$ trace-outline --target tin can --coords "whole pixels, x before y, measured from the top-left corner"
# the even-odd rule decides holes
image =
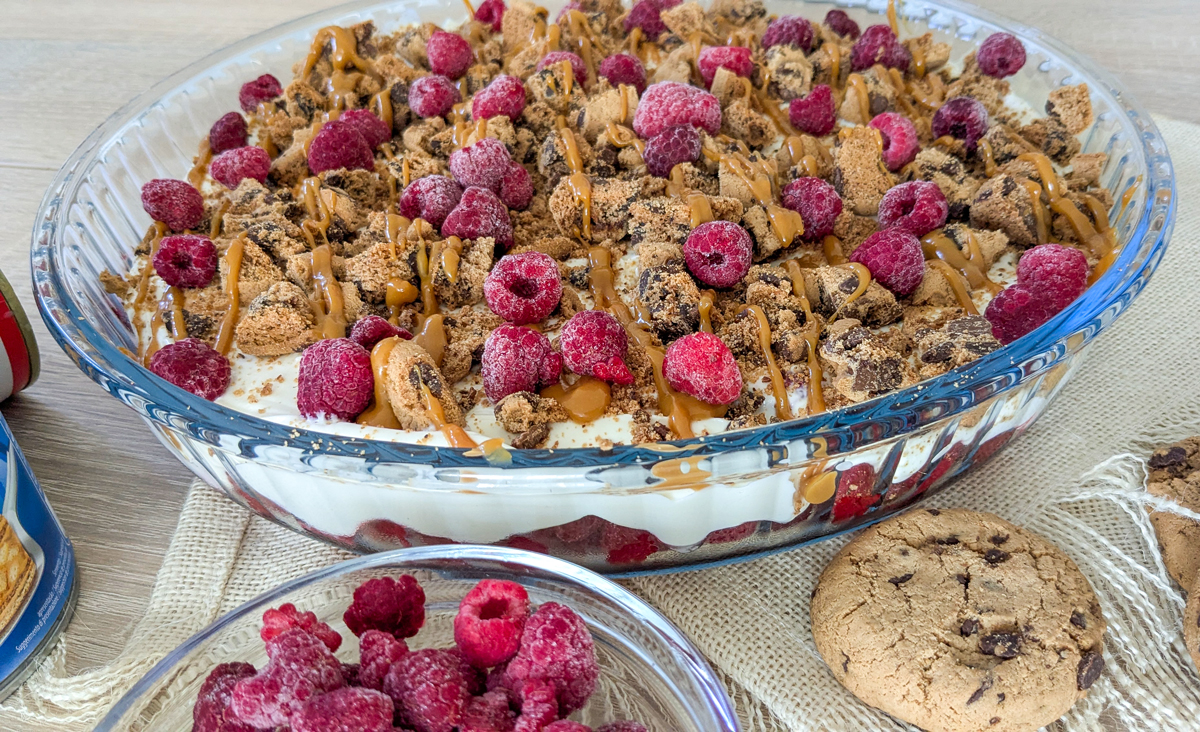
[[[39,370],[39,355],[31,326],[13,290],[1,271],[0,274],[0,402],[32,384],[36,380]]]

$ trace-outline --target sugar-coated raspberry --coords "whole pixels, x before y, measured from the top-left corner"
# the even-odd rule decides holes
[[[739,225],[726,221],[718,220],[704,223],[693,229],[685,241],[683,251],[685,263],[694,276],[706,284],[722,288],[732,287],[742,279],[750,268],[754,244],[748,232]]]
[[[505,677],[511,689],[529,681],[541,681],[554,684],[561,714],[565,716],[583,707],[595,689],[599,673],[592,637],[584,621],[570,608],[554,602],[541,604],[527,620],[521,638],[520,649],[506,667]]]
[[[862,71],[876,64],[880,64],[903,71],[907,70],[911,60],[911,54],[902,44],[888,25],[871,25],[864,31],[851,50],[851,67],[853,71]]]
[[[367,407],[373,395],[374,381],[369,352],[350,338],[323,339],[306,348],[302,354],[298,370],[297,405],[301,414],[308,418],[332,417],[343,420],[351,420]]]
[[[455,643],[468,662],[479,668],[492,668],[512,658],[517,652],[524,627],[530,611],[528,594],[521,584],[500,580],[482,580],[464,597],[454,620]]]
[[[200,397],[212,401],[222,395],[231,381],[231,366],[225,357],[202,340],[194,338],[186,338],[164,346],[154,353],[149,364],[150,371],[172,384]]]
[[[894,227],[905,231],[917,237],[921,237],[943,226],[947,220],[949,208],[945,196],[937,184],[929,181],[916,180],[899,184],[888,190],[880,201],[878,212],[878,219],[883,228]]]
[[[245,146],[248,138],[248,130],[245,118],[237,112],[230,112],[217,120],[210,129],[208,137],[210,148],[213,154],[219,154],[227,150]]]
[[[390,697],[376,690],[346,687],[311,698],[290,717],[291,732],[393,732],[394,703]]]
[[[733,527],[717,530],[709,533],[705,538],[704,543],[711,544],[716,544],[729,543],[742,540],[756,533],[760,523],[756,521],[748,521]]]
[[[446,77],[438,75],[428,75],[417,79],[410,85],[408,98],[409,106],[418,117],[425,118],[440,117],[450,112],[453,106],[462,101],[461,94],[455,84]]]
[[[565,365],[577,374],[588,375],[622,385],[634,384],[634,378],[624,360],[628,349],[627,333],[615,316],[600,310],[584,310],[575,314],[563,327],[560,333],[560,346]]]
[[[141,190],[141,201],[144,209],[153,219],[163,222],[173,231],[181,231],[196,227],[202,221],[204,214],[204,201],[200,193],[190,184],[184,181],[171,179],[155,179],[144,184]]]
[[[557,307],[562,295],[562,286],[557,262],[545,253],[533,251],[506,255],[498,260],[486,277],[484,283],[484,294],[489,307],[499,316],[516,325],[525,325],[542,321]]]
[[[256,727],[271,728],[288,723],[291,716],[315,695],[346,686],[340,663],[319,639],[300,628],[293,628],[272,639],[267,646],[269,661],[268,666],[254,676],[239,681],[232,690],[230,709],[237,718]]]
[[[286,603],[277,608],[268,609],[263,615],[263,626],[259,633],[261,638],[265,643],[293,628],[301,628],[318,638],[332,651],[336,651],[342,643],[342,636],[326,623],[319,621],[314,612],[299,612],[293,603]]]
[[[460,721],[459,732],[513,732],[516,717],[510,707],[508,693],[501,691],[491,691],[470,699]]]
[[[575,82],[581,87],[586,84],[587,76],[587,68],[582,59],[577,54],[567,51],[551,51],[542,57],[537,64],[537,70],[541,70],[564,61],[569,61],[573,70]]]
[[[517,696],[519,700],[520,715],[515,719],[514,732],[542,732],[545,726],[557,720],[560,714],[557,688],[552,681],[540,680],[528,680],[518,686]]]
[[[796,47],[808,54],[813,48],[815,37],[815,31],[810,21],[801,16],[793,15],[786,15],[778,18],[770,23],[763,35],[761,43],[762,48],[766,49],[778,45],[787,45]]]
[[[1031,288],[1018,282],[1004,289],[989,302],[985,315],[991,324],[993,336],[1003,344],[1008,344],[1029,333],[1049,320],[1056,313],[1049,307],[1049,303]]]
[[[832,521],[840,522],[861,516],[882,500],[882,496],[874,493],[875,479],[876,475],[872,465],[863,463],[852,466],[838,475],[831,517]]]
[[[436,228],[440,228],[448,215],[458,204],[462,197],[463,189],[457,182],[448,177],[440,175],[430,175],[411,182],[404,190],[398,202],[398,209],[401,215],[410,219],[422,218]]]
[[[623,83],[632,86],[641,94],[646,90],[646,72],[644,66],[638,57],[631,54],[623,53],[609,56],[602,61],[598,70],[598,76],[607,79],[614,88]]]
[[[854,40],[859,38],[861,32],[858,24],[852,19],[842,9],[834,9],[829,11],[825,17],[825,24],[832,30],[840,36]]]
[[[866,266],[875,280],[894,293],[901,296],[909,294],[919,286],[924,276],[924,257],[919,239],[909,232],[896,228],[880,230],[870,236],[852,252],[850,260]]]
[[[562,366],[562,355],[552,349],[549,339],[543,334],[529,328],[506,323],[495,329],[486,340],[481,360],[481,373],[486,395],[493,403],[497,403],[507,395],[521,391],[536,392],[541,388],[558,382]]]
[[[837,117],[835,101],[830,86],[823,84],[818,84],[813,87],[807,96],[801,99],[794,99],[788,104],[789,120],[794,127],[803,132],[816,136],[823,136],[831,133],[837,123]]]
[[[441,227],[441,232],[444,237],[456,236],[460,238],[473,240],[483,237],[492,237],[496,243],[507,249],[513,245],[513,228],[508,210],[500,198],[488,188],[470,187],[464,191],[460,201],[447,216]]]
[[[696,162],[700,157],[702,145],[699,135],[691,125],[680,125],[664,129],[646,142],[643,159],[650,174],[667,179],[675,165],[690,162]]]
[[[384,631],[371,629],[363,632],[359,639],[360,661],[357,678],[359,686],[377,690],[382,690],[384,680],[391,666],[410,651],[405,642]]]
[[[499,193],[503,179],[510,170],[513,161],[507,148],[503,142],[494,138],[485,138],[473,144],[451,153],[448,164],[451,172],[459,183],[465,188],[474,186],[488,189],[494,193]]]
[[[264,184],[270,171],[270,157],[264,149],[256,146],[247,146],[225,151],[211,160],[209,171],[212,177],[223,185],[231,189],[236,188],[242,180],[249,178]]]
[[[399,639],[408,638],[417,634],[425,621],[425,593],[416,579],[410,575],[402,575],[398,580],[390,577],[377,578],[366,581],[355,590],[353,602],[343,615],[343,619],[347,626],[356,636],[360,636],[367,630],[375,629],[389,633]]]
[[[256,732],[254,728],[238,720],[228,712],[233,687],[242,679],[253,677],[257,672],[251,664],[236,662],[220,664],[213,670],[201,685],[193,711],[193,732]]]
[[[720,102],[710,93],[689,85],[670,81],[666,81],[650,85],[640,100],[633,121],[633,128],[642,139],[650,139],[667,128],[679,125],[690,125],[700,128],[714,136],[720,131],[722,118]]]
[[[372,149],[390,140],[392,136],[392,131],[385,122],[368,109],[352,109],[342,113],[339,120],[355,129],[365,139]]]
[[[484,0],[475,11],[474,20],[491,26],[494,33],[502,30],[502,19],[506,9],[503,0]]]
[[[160,240],[158,248],[151,261],[156,274],[169,286],[188,288],[202,288],[210,284],[217,270],[218,258],[216,247],[207,236],[181,234],[164,237]]]
[[[890,171],[897,171],[914,160],[920,149],[918,134],[914,124],[907,116],[893,112],[885,112],[873,117],[869,126],[880,131],[883,143],[883,161]]]
[[[392,324],[386,319],[380,316],[371,314],[361,318],[355,322],[350,335],[350,339],[357,343],[369,352],[373,349],[375,345],[386,338],[397,337],[407,340],[413,339],[412,333],[405,329]]]
[[[1018,283],[1033,290],[1047,302],[1049,308],[1055,313],[1059,312],[1083,293],[1087,286],[1088,268],[1086,257],[1080,250],[1059,244],[1049,243],[1036,246],[1023,253],[1019,259],[1017,271]]]
[[[361,169],[370,171],[374,169],[374,156],[370,144],[353,126],[339,120],[325,123],[311,141],[307,157],[308,167],[313,174],[344,168],[350,170]]]
[[[606,552],[606,561],[613,565],[631,564],[643,562],[662,548],[654,535],[647,531],[626,527],[611,523],[605,523],[601,539],[601,546]]]
[[[362,685],[359,679],[361,663],[343,663],[341,665],[342,674],[347,686],[357,687]]]
[[[934,137],[950,136],[965,142],[968,150],[974,149],[979,139],[986,133],[989,126],[989,116],[985,106],[972,97],[962,96],[950,99],[935,112],[931,124]]]
[[[269,661],[268,667],[272,666],[298,671],[313,682],[318,690],[329,691],[346,685],[341,672],[341,664],[324,641],[303,628],[292,627],[266,641],[265,645]]]
[[[477,119],[485,119],[497,116],[506,116],[515,121],[519,119],[526,103],[526,90],[524,84],[520,78],[508,75],[498,75],[485,88],[476,93],[472,99],[472,118]]]
[[[578,722],[570,720],[557,720],[543,728],[543,732],[593,732],[592,728],[588,726]]]
[[[724,68],[741,77],[749,78],[754,73],[754,64],[751,50],[745,47],[737,46],[705,46],[699,54],[698,66],[706,87],[711,87],[718,68]]]
[[[1024,65],[1026,61],[1026,50],[1021,41],[1011,34],[1005,33],[996,33],[989,36],[980,46],[976,55],[976,61],[981,71],[986,74],[996,78],[1004,78],[1016,74]]]
[[[427,56],[432,73],[454,79],[460,78],[474,62],[474,56],[471,46],[462,36],[437,29],[430,37],[426,43]]]
[[[648,732],[646,727],[639,722],[631,721],[617,721],[603,725],[596,729],[596,732]]]
[[[525,167],[513,161],[502,179],[499,192],[502,202],[511,209],[524,210],[531,204],[534,193],[534,187],[532,177]]]
[[[239,103],[244,112],[254,112],[260,104],[270,101],[282,95],[283,89],[278,79],[270,74],[264,74],[252,81],[244,83],[239,92]]]
[[[788,183],[781,192],[781,201],[783,206],[800,214],[804,224],[802,239],[810,242],[819,241],[833,232],[835,222],[843,209],[843,202],[833,185],[820,178],[812,177],[800,177]]]
[[[742,379],[731,351],[721,339],[711,333],[697,332],[678,339],[669,346],[664,357],[663,374],[673,388],[710,404],[730,404],[738,398],[742,387]]]
[[[629,13],[624,20],[624,30],[628,35],[635,27],[641,29],[643,37],[651,41],[657,41],[660,35],[667,30],[667,25],[661,20],[660,11],[679,5],[682,0],[640,0],[634,3]]]
[[[392,666],[384,681],[384,692],[395,701],[398,714],[403,723],[421,732],[453,732],[463,716],[475,689],[480,686],[479,676],[458,651],[451,649],[424,649],[409,653]]]

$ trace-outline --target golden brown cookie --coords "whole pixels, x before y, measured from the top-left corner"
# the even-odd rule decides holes
[[[6,627],[13,616],[22,606],[32,587],[36,574],[36,566],[5,518],[0,515],[0,632]]]
[[[1183,622],[1183,633],[1185,644],[1195,666],[1200,670],[1200,592],[1190,592],[1184,611]]]
[[[1192,511],[1200,512],[1200,437],[1190,437],[1179,442],[1158,448],[1149,459],[1148,493],[1167,498]],[[1167,571],[1185,590],[1190,592],[1194,580],[1200,570],[1200,523],[1179,515],[1162,511],[1151,511],[1150,519],[1157,537]]]
[[[1086,578],[1066,554],[1042,538],[990,514],[961,510],[919,509],[871,527],[842,549],[823,572],[812,600],[812,629],[816,646],[838,681],[863,701],[898,718],[934,732],[1035,730],[1060,718],[1093,685],[1103,669],[1102,647],[1105,624],[1098,602]]]

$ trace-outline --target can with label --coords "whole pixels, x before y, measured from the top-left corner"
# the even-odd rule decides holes
[[[32,384],[37,378],[39,367],[38,351],[31,326],[13,290],[1,271],[0,274],[0,402]]]

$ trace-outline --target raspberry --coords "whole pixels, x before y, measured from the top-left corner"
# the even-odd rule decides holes
[[[689,270],[701,281],[712,286],[724,288],[731,287],[738,283],[750,268],[754,243],[747,231],[739,225],[726,221],[718,220],[704,223],[692,230],[683,246],[684,260]]]
[[[858,24],[845,13],[845,11],[839,9],[829,10],[825,18],[825,24],[838,35],[853,40],[859,38],[861,32]]]
[[[643,64],[635,55],[622,53],[609,56],[602,61],[598,70],[599,76],[608,80],[614,88],[622,84],[633,86],[641,94],[646,90],[646,72]]]
[[[948,214],[948,203],[939,186],[935,182],[917,180],[899,184],[888,190],[881,199],[878,210],[878,218],[882,227],[887,228],[892,227],[900,229],[918,237],[922,237],[945,224]]]
[[[729,543],[742,540],[752,535],[757,531],[759,523],[756,521],[750,521],[725,529],[720,529],[709,533],[705,538],[704,543],[709,544],[716,544]]]
[[[843,210],[843,202],[833,186],[822,179],[814,177],[801,177],[787,184],[781,192],[781,201],[783,206],[800,214],[804,224],[803,240],[811,242],[818,241],[833,233],[834,223]]]
[[[216,156],[210,163],[210,173],[213,178],[228,188],[235,189],[243,179],[250,178],[262,183],[266,182],[271,162],[268,153],[262,148],[255,146],[247,146],[226,151]]]
[[[851,67],[853,71],[862,71],[878,63],[902,71],[907,71],[912,56],[901,43],[888,25],[871,25],[864,31],[851,50]]]
[[[996,78],[1004,78],[1016,74],[1024,65],[1026,61],[1026,51],[1021,41],[1011,34],[1005,33],[996,33],[989,36],[980,46],[976,55],[976,62],[983,73]]]
[[[345,686],[344,678],[341,674],[341,665],[325,642],[304,628],[294,627],[286,630],[266,642],[266,650],[269,661],[268,666],[299,672],[314,683],[317,689],[327,691]]]
[[[823,83],[814,86],[808,95],[802,99],[793,99],[789,105],[789,120],[793,126],[804,132],[818,137],[829,134],[837,124],[837,117],[835,103],[831,88]]]
[[[563,327],[560,333],[560,347],[565,365],[577,374],[588,375],[622,385],[633,385],[634,378],[624,360],[628,347],[626,332],[617,319],[607,312],[598,310],[584,310],[575,314]]]
[[[404,641],[396,638],[387,632],[372,629],[364,631],[359,639],[360,655],[361,661],[358,674],[359,686],[382,691],[384,679],[393,664],[398,661],[410,651]]]
[[[283,89],[278,79],[270,74],[265,74],[252,81],[243,84],[239,91],[239,103],[244,112],[255,112],[260,104],[267,102],[282,95]]]
[[[874,279],[897,295],[907,295],[919,286],[924,276],[924,258],[920,241],[912,234],[902,229],[895,228],[878,231],[870,236],[851,254],[850,261],[866,265]]]
[[[813,48],[815,37],[815,32],[811,23],[804,17],[793,15],[784,15],[770,23],[763,35],[761,45],[763,49],[778,45],[788,45],[797,47],[805,53],[809,53]]]
[[[607,523],[604,528],[601,544],[606,551],[606,562],[614,565],[638,563],[642,562],[661,549],[657,540],[650,532]]]
[[[1018,283],[1033,290],[1045,300],[1054,313],[1059,312],[1083,293],[1087,286],[1088,267],[1085,255],[1078,249],[1058,244],[1042,244],[1029,249],[1020,256],[1017,271]]]
[[[365,409],[373,395],[374,381],[369,352],[356,342],[347,338],[321,340],[306,348],[301,357],[298,372],[298,384],[297,405],[302,415],[309,418],[335,417],[342,420],[351,420]]]
[[[182,234],[163,237],[151,262],[156,274],[169,286],[188,288],[201,288],[209,285],[217,271],[218,257],[215,245],[207,236]]]
[[[661,11],[678,5],[683,0],[640,0],[634,3],[624,22],[624,30],[628,35],[635,27],[641,28],[643,37],[651,41],[657,41],[660,35],[668,30],[660,15]]]
[[[699,55],[698,66],[706,87],[711,87],[716,73],[719,68],[725,68],[739,76],[748,78],[754,73],[754,65],[751,49],[738,46],[707,46],[702,49]]]
[[[515,718],[509,704],[507,692],[495,691],[471,698],[464,712],[460,723],[459,732],[513,732]]]
[[[339,120],[355,129],[367,142],[369,146],[373,149],[390,140],[392,136],[391,130],[385,122],[370,111],[365,109],[352,109],[342,113]]]
[[[342,674],[347,686],[359,687],[361,685],[359,677],[360,675],[361,664],[357,663],[352,664],[346,663],[340,663]]]
[[[722,340],[711,333],[699,332],[681,337],[667,348],[663,364],[663,374],[673,388],[711,404],[730,404],[738,398],[742,387],[742,380],[732,353]]]
[[[541,605],[528,619],[521,637],[520,649],[506,667],[505,678],[510,683],[522,684],[528,681],[544,681],[554,686],[559,704],[559,710],[563,716],[582,708],[595,690],[599,673],[592,637],[584,621],[572,609],[557,603],[549,602]]]
[[[676,82],[666,81],[650,85],[638,104],[633,121],[634,130],[643,139],[651,139],[666,128],[681,125],[691,125],[700,128],[715,136],[721,129],[721,104],[712,94],[689,85]]]
[[[540,71],[555,64],[561,63],[563,61],[569,61],[572,67],[574,74],[575,82],[581,87],[585,86],[587,79],[587,69],[582,59],[577,54],[566,51],[551,51],[541,58],[537,65],[537,70]]]
[[[503,0],[484,0],[475,11],[474,20],[491,26],[493,32],[499,32],[502,28],[502,20],[506,7]]]
[[[293,628],[301,628],[319,639],[332,651],[336,651],[342,643],[342,636],[327,624],[319,621],[313,612],[298,612],[294,604],[288,603],[276,608],[268,609],[263,616],[263,626],[259,633],[261,638],[265,643]]]
[[[272,727],[288,723],[290,717],[311,698],[319,693],[340,688],[345,685],[340,663],[319,639],[300,628],[293,628],[267,642],[269,662],[266,668],[253,677],[241,680],[233,687],[230,708],[240,720],[257,727]]]
[[[474,62],[474,55],[470,44],[459,35],[437,30],[430,37],[426,43],[426,50],[430,68],[435,74],[454,79],[460,78]]]
[[[339,120],[325,123],[311,141],[307,157],[308,166],[313,175],[332,170],[343,168],[350,170],[357,169],[374,170],[374,156],[370,145],[353,126]]]
[[[204,201],[199,192],[187,182],[173,179],[155,179],[144,184],[141,190],[141,201],[144,209],[154,220],[164,222],[172,231],[180,231],[196,227],[202,221],[204,214]]]
[[[410,219],[422,218],[436,228],[440,228],[448,215],[461,200],[463,191],[461,186],[451,178],[439,175],[430,175],[413,181],[404,190],[398,202],[398,208],[401,215]]]
[[[520,685],[519,695],[520,699],[520,714],[515,721],[514,732],[542,732],[545,726],[557,720],[559,716],[558,692],[552,681],[538,680],[530,680]]]
[[[231,112],[219,118],[212,126],[208,136],[210,148],[213,154],[219,154],[228,150],[247,145],[248,133],[247,124],[242,115],[236,112]]]
[[[572,0],[563,6],[555,17],[555,24],[568,17],[569,12],[573,10],[582,12],[584,9],[580,2],[576,0]]]
[[[460,201],[447,216],[441,227],[442,236],[457,236],[463,239],[477,239],[483,237],[492,237],[495,241],[506,249],[513,245],[513,229],[508,210],[498,196],[487,188],[471,187],[464,191]]]
[[[534,192],[533,181],[528,169],[513,161],[501,181],[499,193],[502,202],[511,209],[524,210],[531,204]]]
[[[1055,314],[1044,299],[1029,287],[1019,282],[1008,287],[999,293],[989,302],[985,315],[991,324],[994,337],[1003,344],[1008,344],[1027,334],[1046,322]]]
[[[378,691],[367,689],[346,687],[313,697],[290,718],[291,732],[393,732],[394,703],[391,698]]]
[[[412,333],[403,328],[393,325],[383,317],[376,315],[368,315],[355,322],[349,338],[370,352],[378,342],[391,337],[398,337],[408,340],[412,339]]]
[[[986,133],[989,126],[989,115],[983,104],[971,97],[962,96],[949,99],[932,117],[932,132],[934,137],[950,136],[965,142],[968,150],[974,149],[979,139]]]
[[[691,125],[680,125],[664,129],[646,142],[643,158],[651,175],[668,178],[674,166],[681,163],[696,162],[700,157],[702,145],[699,135]]]
[[[408,99],[410,108],[418,117],[425,118],[440,117],[450,112],[453,106],[462,100],[460,92],[453,82],[443,76],[429,75],[417,79],[410,85]]]
[[[570,720],[558,720],[544,727],[542,732],[593,732],[592,728],[581,723]]]
[[[484,119],[496,116],[507,116],[514,121],[520,118],[526,102],[526,89],[521,79],[508,75],[498,75],[485,88],[476,93],[472,99],[472,118],[477,119]]]
[[[558,266],[554,259],[541,252],[531,251],[518,254],[506,255],[499,259],[485,278],[484,293],[489,307],[499,316],[516,325],[523,325],[543,321],[557,306],[562,295],[562,287]]]
[[[453,732],[464,714],[472,695],[472,690],[479,685],[479,676],[458,651],[450,649],[424,649],[407,654],[392,666],[384,681],[384,692],[394,700],[400,717],[404,723],[420,732]]]
[[[454,623],[455,643],[468,662],[477,667],[488,668],[499,665],[513,657],[518,650],[523,629],[530,610],[527,592],[519,583],[497,580],[482,580],[461,601]]]
[[[487,189],[495,193],[499,193],[503,179],[510,170],[512,163],[511,155],[503,142],[494,138],[485,138],[474,144],[451,153],[448,165],[456,180],[465,188],[474,186]]]
[[[840,522],[861,516],[881,501],[881,496],[874,495],[875,473],[871,465],[863,463],[855,465],[841,473],[838,477],[831,517],[833,522]]]
[[[589,515],[576,520],[553,528],[553,535],[565,544],[584,544],[591,540],[600,530],[605,523],[603,519],[593,515]]]
[[[868,125],[880,131],[883,143],[883,161],[890,171],[897,171],[914,160],[920,148],[917,131],[912,121],[899,113],[885,112],[874,117]]]
[[[596,732],[648,732],[646,727],[639,722],[631,721],[618,721],[606,724],[596,729]]]
[[[231,368],[227,358],[203,341],[195,338],[186,338],[164,346],[155,352],[150,361],[149,370],[170,383],[200,397],[211,401],[220,396],[228,386],[231,379]]]
[[[536,392],[542,387],[557,383],[562,367],[562,358],[560,354],[552,350],[549,339],[543,334],[528,328],[505,323],[495,329],[486,340],[481,360],[481,372],[485,393],[493,403],[497,403],[507,395],[522,391]]]
[[[202,683],[193,710],[193,732],[256,732],[254,728],[235,719],[227,713],[233,688],[238,681],[255,676],[256,670],[252,665],[245,663],[225,663],[217,666]]]
[[[390,577],[371,579],[359,586],[354,592],[354,600],[342,617],[350,631],[358,636],[371,629],[387,632],[399,639],[411,637],[417,634],[425,621],[425,593],[416,579],[410,575],[402,575],[398,580]]]

